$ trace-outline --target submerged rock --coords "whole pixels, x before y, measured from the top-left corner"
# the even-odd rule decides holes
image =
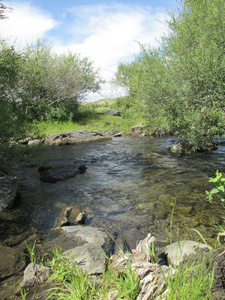
[[[51,134],[45,137],[45,144],[54,145],[58,145],[73,144],[89,142],[94,141],[110,139],[112,138],[110,134],[101,132],[99,131],[91,131],[80,130],[76,131],[72,131],[68,132]]]
[[[83,166],[67,165],[56,165],[54,166],[42,166],[38,168],[38,171],[40,175],[40,180],[44,182],[51,183],[55,183],[59,181],[65,181],[70,178],[72,178],[79,174],[82,174],[86,172],[87,167]]]
[[[18,181],[15,177],[9,176],[2,176],[4,177],[0,177],[0,212],[10,208],[13,206],[18,196],[19,192],[19,186]]]

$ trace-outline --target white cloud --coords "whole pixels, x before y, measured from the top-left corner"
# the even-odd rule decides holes
[[[107,5],[77,6],[62,13],[67,16],[60,23],[55,21],[50,15],[27,3],[20,2],[19,4],[5,3],[7,6],[11,6],[14,10],[10,14],[9,18],[1,21],[1,27],[0,32],[2,37],[12,37],[22,44],[39,39],[49,39],[55,51],[61,53],[68,50],[72,52],[81,53],[82,56],[87,56],[94,61],[96,67],[101,67],[101,73],[105,80],[110,80],[116,72],[119,61],[125,61],[134,56],[132,55],[139,52],[139,47],[138,42],[155,46],[157,45],[156,38],[160,38],[167,29],[165,24],[159,22],[165,20],[165,15],[164,11],[158,10],[154,10],[150,7],[143,7],[115,3]],[[102,94],[106,97],[118,96],[117,92],[111,89],[110,84],[104,84]],[[58,38],[51,36],[49,31],[58,26]],[[67,35],[67,41],[69,36],[69,42],[66,43],[63,36],[59,37],[59,33],[64,31]],[[92,95],[93,99],[100,96]]]
[[[52,29],[57,26],[57,22],[52,19],[50,15],[43,12],[39,9],[35,7],[31,7],[29,3],[19,3],[21,4],[10,2],[3,2],[8,7],[10,7],[14,10],[10,10],[7,14],[8,18],[1,21],[1,25],[0,32],[2,38],[5,38],[14,42],[16,40],[20,45],[24,45],[27,43],[35,42],[39,39],[43,39],[48,31]]]
[[[118,62],[126,60],[134,54],[139,52],[140,48],[138,42],[145,44],[149,44],[156,47],[157,43],[156,38],[160,38],[167,29],[166,25],[162,22],[165,20],[165,14],[162,12],[153,13],[151,8],[145,9],[138,7],[133,7],[120,5],[116,10],[114,6],[99,6],[98,9],[90,7],[86,8],[86,7],[74,10],[74,14],[76,18],[76,23],[71,28],[71,35],[76,36],[77,32],[84,34],[84,41],[77,44],[76,39],[71,40],[70,44],[54,48],[59,52],[63,52],[67,49],[73,52],[77,52],[89,57],[94,61],[96,66],[100,66],[102,70],[102,76],[107,80],[111,79],[116,71]],[[102,94],[109,97],[118,96],[117,92],[113,92],[109,84],[104,84]],[[80,21],[77,22],[77,17]]]

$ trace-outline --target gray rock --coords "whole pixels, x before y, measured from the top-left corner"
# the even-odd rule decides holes
[[[165,253],[167,256],[168,263],[172,265],[177,266],[181,263],[182,263],[192,254],[197,254],[201,249],[205,251],[205,249],[209,251],[213,249],[211,247],[201,243],[188,240],[184,241],[176,242],[172,244],[167,246],[166,249]]]
[[[121,116],[121,111],[117,109],[112,109],[108,111],[107,114],[107,115],[116,116]]]
[[[87,169],[84,165],[82,169],[81,166],[69,165],[57,165],[55,166],[42,166],[38,168],[38,171],[40,175],[40,180],[44,182],[53,183],[55,183],[59,181],[64,181],[70,178],[72,178],[79,174],[85,173],[86,168]]]
[[[38,145],[42,144],[43,141],[39,139],[35,139],[33,140],[29,140],[28,143],[29,146]]]
[[[76,226],[65,226],[60,229],[60,230],[66,237],[70,238],[76,242],[79,241],[82,243],[93,243],[97,244],[102,247],[105,248],[105,244],[108,244],[110,239],[106,233],[104,231],[94,227],[88,226],[82,226],[78,225]]]
[[[13,206],[18,195],[18,190],[19,186],[18,181],[17,179],[11,176],[3,176],[5,177],[0,177],[0,211],[2,211],[10,208]]]
[[[10,276],[24,269],[26,265],[25,258],[23,251],[26,248],[22,249],[23,248],[19,246],[17,247],[13,247],[13,248],[0,245],[0,279],[2,279]]]
[[[16,293],[20,293],[20,289],[24,289],[27,291],[28,291],[32,288],[37,286],[44,282],[50,277],[51,273],[51,269],[34,263],[30,263],[26,268],[24,272],[24,276],[22,281],[17,290]]]
[[[72,267],[74,263],[75,263],[78,269],[83,271],[84,273],[91,274],[100,274],[104,272],[106,267],[105,262],[106,256],[105,258],[105,253],[101,246],[99,244],[93,243],[88,243],[81,246],[77,247],[73,249],[63,252],[63,259],[68,259],[69,266]]]
[[[56,145],[72,144],[83,143],[87,142],[103,140],[109,139],[113,138],[110,135],[110,134],[97,131],[93,131],[77,130],[79,131],[75,131],[60,133],[51,134],[45,137],[45,144]]]

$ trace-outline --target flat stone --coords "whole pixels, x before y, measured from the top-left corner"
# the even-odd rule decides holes
[[[97,131],[91,131],[79,130],[77,131],[72,131],[68,132],[51,134],[46,136],[45,140],[45,144],[56,145],[74,144],[81,143],[96,141],[101,140],[111,139],[113,137],[110,134]]]
[[[83,271],[84,273],[91,274],[100,274],[104,272],[106,267],[105,262],[105,253],[101,246],[99,244],[93,243],[88,243],[81,246],[77,247],[73,249],[63,252],[63,260],[68,258],[69,266],[72,267],[74,263],[75,263],[78,269]]]
[[[102,247],[104,247],[104,245],[107,241],[109,239],[108,235],[104,231],[94,227],[88,226],[84,226],[77,225],[73,226],[65,226],[60,229],[61,232],[67,237],[77,242],[78,240],[82,243],[93,243],[97,244]]]

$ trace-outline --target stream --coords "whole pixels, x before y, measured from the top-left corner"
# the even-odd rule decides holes
[[[219,200],[210,205],[205,196],[205,190],[212,188],[208,181],[210,177],[214,177],[217,169],[221,171],[225,170],[225,146],[221,146],[216,150],[211,152],[185,156],[171,154],[169,150],[176,140],[172,137],[165,137],[161,138],[117,138],[107,141],[76,145],[54,146],[47,146],[40,154],[37,161],[38,165],[71,164],[84,165],[88,168],[86,172],[64,182],[58,182],[54,184],[40,182],[36,167],[24,168],[23,173],[21,196],[21,204],[32,219],[38,231],[46,233],[52,229],[61,209],[72,204],[79,205],[89,213],[86,223],[96,226],[113,227],[117,229],[120,225],[123,231],[128,231],[132,229],[137,229],[145,235],[149,232],[155,235],[159,242],[168,242],[170,234],[171,215],[173,210],[172,227],[179,227],[179,234],[186,234],[188,229],[195,227],[211,244],[218,230],[217,224],[223,225],[225,213]]]
[[[11,212],[6,225],[1,224],[1,244],[12,247],[18,244],[28,236],[34,233],[39,236],[45,241],[51,240],[55,233],[53,229],[55,222],[62,208],[69,205],[80,205],[88,214],[86,224],[103,228],[116,237],[121,229],[133,248],[137,239],[144,237],[150,232],[155,236],[158,247],[169,245],[171,236],[176,242],[178,231],[180,239],[192,239],[201,241],[201,234],[211,247],[215,245],[217,234],[224,225],[225,212],[218,198],[211,205],[206,198],[205,190],[210,190],[213,186],[208,183],[209,177],[214,177],[216,170],[225,172],[225,145],[221,145],[214,151],[185,156],[171,153],[169,149],[175,142],[175,137],[149,138],[135,138],[121,137],[105,141],[74,145],[56,146],[42,146],[31,164],[20,169],[21,197],[19,204]],[[38,167],[47,164],[53,165],[68,164],[85,165],[87,169],[86,173],[78,175],[74,178],[52,184],[41,182],[39,178]],[[12,222],[15,215],[23,222]]]

